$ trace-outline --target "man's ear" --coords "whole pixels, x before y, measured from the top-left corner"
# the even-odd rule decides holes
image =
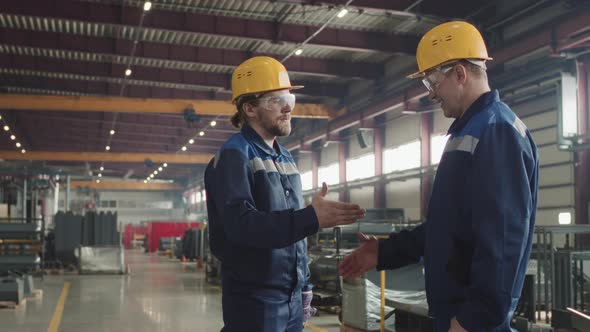
[[[453,76],[454,74],[456,78],[458,83],[463,84],[465,84],[467,80],[467,69],[464,65],[460,64],[457,64],[453,70]]]
[[[251,119],[256,117],[256,112],[254,108],[251,104],[246,102],[246,103],[243,104],[242,108],[244,113],[247,118]]]

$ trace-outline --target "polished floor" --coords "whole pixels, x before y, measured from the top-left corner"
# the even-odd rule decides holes
[[[73,275],[45,276],[43,280],[36,279],[36,287],[43,289],[43,296],[38,299],[30,299],[15,309],[0,309],[0,331],[61,332],[116,332],[139,331],[145,332],[160,331],[219,331],[222,326],[220,289],[205,282],[204,273],[196,268],[195,263],[182,264],[178,261],[155,255],[150,255],[137,251],[126,251],[126,259],[132,273],[123,276],[113,275]],[[339,330],[336,315],[323,314],[319,317],[314,317],[304,331],[334,332]],[[69,284],[68,289],[64,291],[64,284]]]

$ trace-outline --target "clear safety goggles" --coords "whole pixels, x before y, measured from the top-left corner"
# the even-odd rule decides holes
[[[446,74],[454,67],[456,63],[454,63],[437,69],[422,79],[422,82],[428,90],[428,91],[433,92],[438,86],[446,77]]]
[[[291,111],[295,108],[296,96],[292,94],[283,94],[285,95],[270,96],[266,97],[258,98],[258,100],[263,108],[270,109],[282,110],[289,105]]]

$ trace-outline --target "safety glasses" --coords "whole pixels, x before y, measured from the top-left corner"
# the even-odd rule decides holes
[[[289,105],[291,111],[295,106],[296,97],[292,94],[283,94],[285,95],[271,96],[259,98],[260,104],[263,108],[270,109],[282,110]]]
[[[446,74],[453,68],[455,64],[451,64],[435,70],[431,73],[423,78],[422,81],[425,86],[430,92],[434,92],[434,91],[442,81],[446,78]]]

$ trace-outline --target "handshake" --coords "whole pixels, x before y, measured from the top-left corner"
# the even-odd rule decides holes
[[[328,191],[327,185],[324,182],[321,189],[312,200],[312,205],[315,211],[319,224],[320,228],[325,228],[354,223],[365,216],[365,210],[360,208],[358,204],[338,202],[326,200],[325,197]],[[359,233],[358,237],[361,242],[361,246],[344,259],[339,265],[339,274],[346,279],[352,279],[357,278],[367,271],[373,269],[377,266],[378,246],[378,240],[373,236],[369,236]]]

